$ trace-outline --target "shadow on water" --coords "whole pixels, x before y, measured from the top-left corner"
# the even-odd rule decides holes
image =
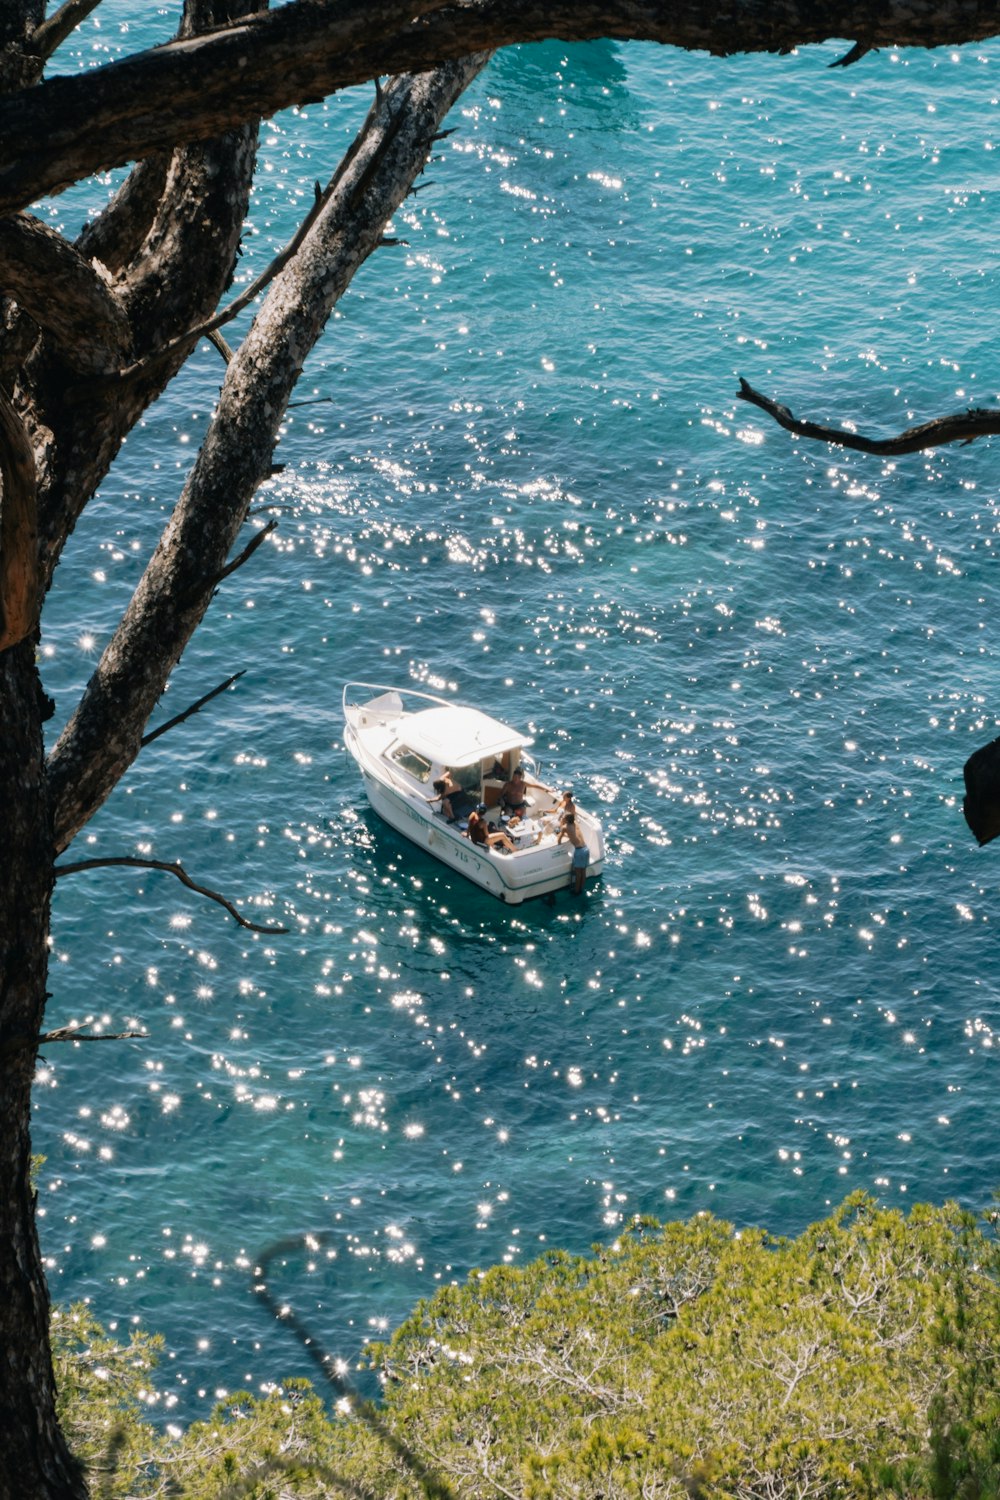
[[[519,90],[536,102],[539,94],[552,101],[554,85],[560,96],[569,95],[575,106],[600,119],[602,126],[630,124],[636,116],[635,103],[628,90],[628,71],[618,43],[603,38],[597,41],[571,44],[549,41],[505,49],[498,53],[491,64],[490,83],[498,86],[506,99],[511,99],[507,90]]]

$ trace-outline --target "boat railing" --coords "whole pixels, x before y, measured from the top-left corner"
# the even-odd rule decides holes
[[[411,688],[401,689],[393,686],[358,681],[345,684],[342,697],[343,716],[349,721],[349,710],[362,711],[381,697],[395,700],[391,713],[388,704],[384,711],[385,721],[407,711],[406,699],[419,699],[423,704],[444,707],[450,706],[449,700]],[[375,695],[366,702],[356,701],[358,689]]]

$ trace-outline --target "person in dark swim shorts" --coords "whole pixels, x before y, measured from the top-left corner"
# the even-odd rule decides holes
[[[523,767],[519,765],[511,774],[511,779],[505,783],[501,793],[501,804],[509,812],[523,817],[527,811],[526,793],[529,788],[544,790],[539,784],[528,782],[525,778]]]

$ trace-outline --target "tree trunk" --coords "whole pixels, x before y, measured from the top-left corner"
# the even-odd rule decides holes
[[[4,1460],[0,1464],[0,1500],[79,1500],[87,1494],[82,1474],[68,1451],[57,1424],[49,1341],[49,1305],[36,1230],[30,1171],[30,1092],[46,995],[49,914],[53,862],[50,808],[44,768],[41,726],[47,710],[35,663],[36,641],[30,637],[0,654],[0,785],[3,789],[3,848],[0,857],[0,1249],[0,1430]]]

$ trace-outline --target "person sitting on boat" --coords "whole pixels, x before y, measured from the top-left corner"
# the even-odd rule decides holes
[[[540,784],[530,782],[525,779],[525,773],[522,766],[518,765],[512,773],[510,778],[505,784],[501,792],[501,806],[510,813],[524,816],[527,808],[526,791],[530,788],[544,791]]]
[[[573,846],[573,853],[571,863],[571,872],[572,890],[574,894],[580,894],[583,888],[587,868],[590,862],[589,850],[577,825],[575,813],[566,816],[557,836],[558,844],[565,836]]]
[[[502,830],[491,830],[485,818],[486,804],[482,803],[469,814],[466,835],[474,845],[487,847],[493,849],[499,848],[509,853],[515,852],[516,846]]]

